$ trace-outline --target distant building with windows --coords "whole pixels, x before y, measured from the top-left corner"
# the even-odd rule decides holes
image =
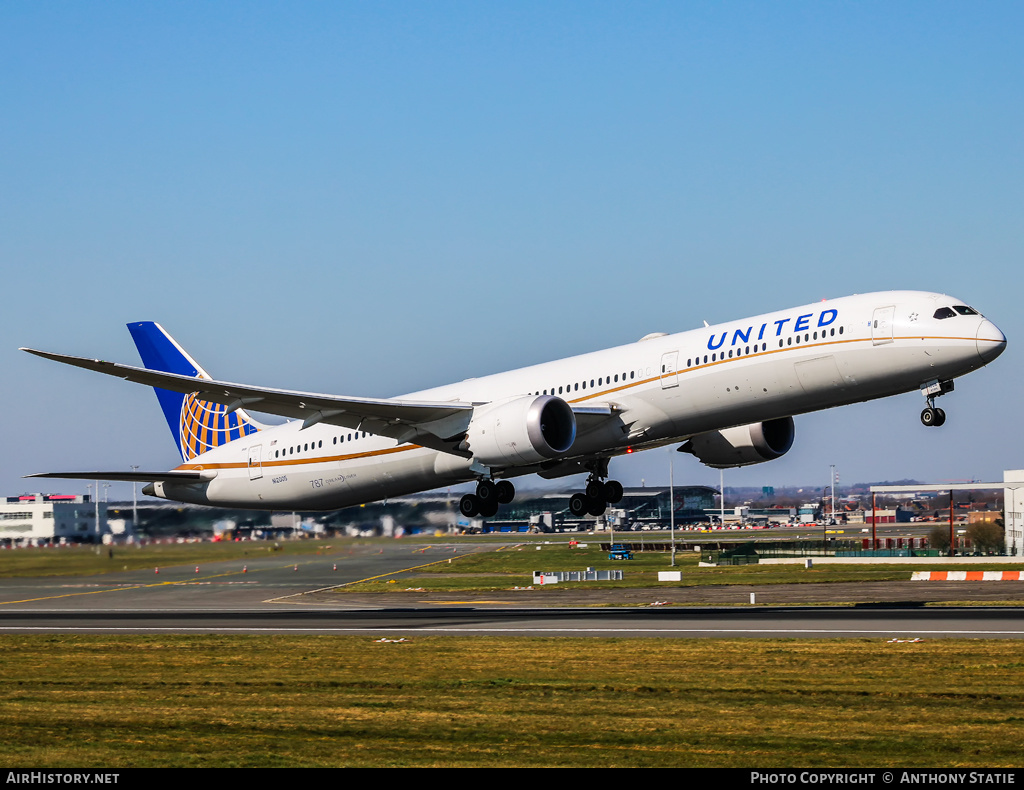
[[[87,495],[30,494],[7,497],[0,503],[0,543],[13,544],[39,544],[53,542],[101,542],[103,535],[107,533],[107,504],[103,502],[96,503]]]

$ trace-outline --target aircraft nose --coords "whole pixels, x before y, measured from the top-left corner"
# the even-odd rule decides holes
[[[977,335],[977,348],[980,356],[985,363],[992,361],[1002,353],[1006,346],[1006,339],[1003,333],[989,320],[983,320],[979,327]]]

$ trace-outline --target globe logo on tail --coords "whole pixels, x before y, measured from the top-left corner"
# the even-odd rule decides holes
[[[194,392],[183,397],[181,408],[179,436],[180,447],[184,460],[188,461],[214,448],[258,431],[257,426],[240,410],[228,413],[225,405],[199,399]]]

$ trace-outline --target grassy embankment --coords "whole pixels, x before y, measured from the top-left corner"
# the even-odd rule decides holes
[[[0,762],[4,767],[59,768],[170,766],[549,766],[914,767],[1019,766],[1024,723],[1024,666],[1017,641],[942,640],[893,644],[878,640],[677,640],[412,637],[409,642],[383,643],[357,636],[0,636]]]
[[[539,544],[532,542],[484,553],[459,556],[419,568],[415,572],[398,576],[394,582],[386,578],[340,587],[341,592],[388,592],[396,589],[421,588],[425,591],[495,591],[531,585],[533,570],[554,571],[584,570],[590,566],[599,570],[618,569],[623,571],[623,580],[617,581],[565,582],[545,588],[545,592],[553,594],[569,589],[634,588],[677,588],[681,586],[816,583],[909,580],[912,572],[923,567],[897,564],[844,565],[820,564],[808,569],[800,565],[762,565],[699,567],[699,555],[694,552],[677,553],[675,570],[683,571],[682,582],[658,582],[658,571],[671,570],[668,552],[636,552],[632,561],[610,560],[597,542],[590,542],[586,548],[570,548],[564,543]],[[943,560],[936,560],[936,566],[944,570],[979,570],[979,566],[948,564]],[[1024,569],[1022,565],[999,565],[998,569]],[[426,552],[424,558],[436,556]]]

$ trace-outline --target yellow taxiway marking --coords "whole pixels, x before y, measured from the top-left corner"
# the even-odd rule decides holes
[[[206,576],[197,575],[189,578],[178,580],[131,584],[104,589],[51,595],[28,599],[8,601],[0,601],[0,606],[5,605],[52,600],[70,597],[135,590],[164,586],[188,584],[227,576],[240,575],[259,572],[261,570],[270,570],[270,568],[252,570],[242,570],[232,571]],[[296,562],[289,562],[286,566],[294,566]]]
[[[409,572],[439,564],[447,563],[452,557],[447,557],[440,560],[394,571],[387,573],[341,584],[332,586],[334,588],[348,586],[372,581],[403,573]]]
[[[519,602],[509,601],[481,600],[469,601],[433,601],[427,600],[418,602],[436,605],[467,604],[502,604],[517,605]]]

